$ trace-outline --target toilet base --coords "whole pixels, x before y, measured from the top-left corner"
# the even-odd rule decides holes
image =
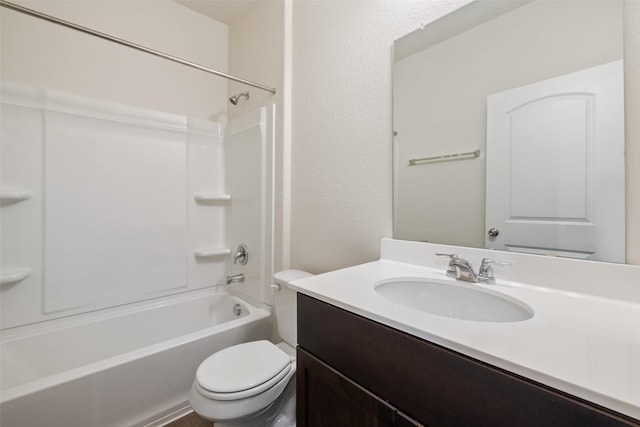
[[[214,427],[296,427],[296,383],[294,374],[291,378],[279,397],[274,403],[258,413],[244,418],[232,420],[218,421],[214,421]]]

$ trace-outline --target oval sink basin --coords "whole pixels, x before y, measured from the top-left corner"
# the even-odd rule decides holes
[[[385,298],[397,304],[413,309],[440,316],[458,319],[485,322],[515,322],[530,319],[534,313],[532,309],[522,302],[479,288],[472,288],[476,284],[461,285],[442,281],[409,278],[386,280],[375,286],[375,291]]]

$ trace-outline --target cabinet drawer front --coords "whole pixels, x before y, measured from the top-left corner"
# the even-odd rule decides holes
[[[298,293],[298,345],[410,416],[429,426],[533,426],[640,426],[637,421],[512,374],[325,303]]]

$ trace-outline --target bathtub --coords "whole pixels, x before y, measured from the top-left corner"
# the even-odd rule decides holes
[[[206,290],[124,306],[2,331],[0,335],[1,368],[0,373],[0,426],[5,427],[56,427],[159,426],[188,411],[188,393],[198,365],[212,353],[232,344],[271,337],[270,313],[229,294]]]

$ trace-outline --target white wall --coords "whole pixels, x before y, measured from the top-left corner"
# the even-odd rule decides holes
[[[467,2],[462,0],[422,1],[298,1],[293,4],[292,196],[291,263],[293,267],[315,272],[322,272],[376,259],[379,254],[379,239],[392,236],[391,71],[393,40]]]
[[[450,0],[410,2],[382,0],[378,1],[294,1],[293,16],[293,141],[291,261],[292,267],[321,272],[376,259],[379,253],[379,237],[392,235],[391,84],[391,47],[393,40],[464,4],[465,0]],[[640,80],[638,63],[640,39],[636,25],[627,25],[625,53],[636,66],[627,68],[626,81],[630,90],[626,95],[627,117],[637,117]],[[640,204],[628,196],[627,219],[630,238],[627,243],[628,262],[640,264]],[[640,170],[640,124],[627,119],[627,171]],[[627,195],[640,194],[640,175],[637,171],[627,176]],[[638,16],[637,3],[626,5]]]
[[[198,118],[210,118],[223,122],[226,111],[226,80],[56,25],[3,8],[0,9],[2,48],[0,75],[2,80],[62,91],[69,93]],[[170,0],[138,1],[97,0],[93,1],[28,1],[19,3],[25,6],[86,27],[222,71],[227,71],[228,27]]]

